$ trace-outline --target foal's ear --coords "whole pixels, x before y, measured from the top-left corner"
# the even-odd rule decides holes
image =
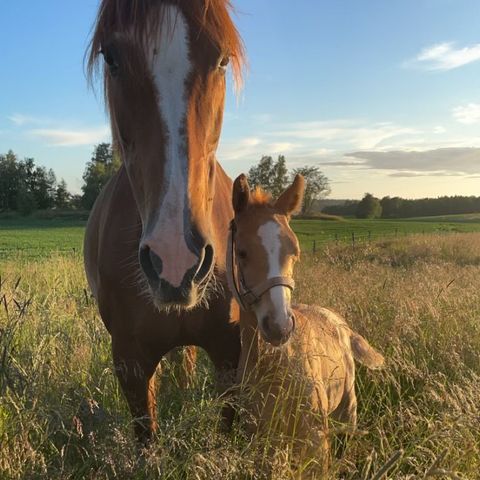
[[[232,202],[235,213],[237,214],[243,211],[247,206],[249,201],[250,193],[250,188],[248,183],[247,178],[243,173],[236,178],[233,185],[233,189]]]
[[[275,208],[288,217],[300,210],[302,204],[304,193],[304,178],[301,174],[297,174],[291,186],[286,189],[280,196],[275,203]]]

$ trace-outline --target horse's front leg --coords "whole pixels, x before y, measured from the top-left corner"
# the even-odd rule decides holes
[[[156,411],[155,371],[158,364],[158,360],[149,359],[146,355],[144,349],[131,337],[127,339],[112,337],[112,346],[115,371],[125,396],[134,420],[134,429],[137,440],[142,444],[147,444],[152,438],[157,428]]]
[[[166,358],[171,362],[175,379],[179,387],[183,389],[187,389],[193,385],[196,370],[197,352],[197,348],[194,346],[188,346],[184,347],[177,347],[166,354]]]

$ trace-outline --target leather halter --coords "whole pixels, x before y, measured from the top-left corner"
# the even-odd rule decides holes
[[[227,250],[227,278],[229,287],[238,304],[245,310],[250,310],[253,305],[258,302],[265,293],[275,286],[283,286],[288,288],[293,291],[295,287],[295,282],[291,277],[281,276],[272,277],[262,282],[258,285],[252,288],[247,287],[240,266],[236,261],[235,250],[235,240],[236,226],[234,218],[230,223]],[[237,283],[237,271],[239,279]]]

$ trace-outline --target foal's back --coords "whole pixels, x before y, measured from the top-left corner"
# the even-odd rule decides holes
[[[298,304],[294,308],[298,326],[293,348],[301,350],[305,359],[304,363],[307,375],[312,378],[317,387],[315,392],[318,397],[318,407],[321,412],[328,415],[339,421],[355,426],[356,422],[355,365],[355,359],[369,368],[379,368],[384,362],[383,356],[376,351],[362,336],[352,330],[341,315],[329,309],[313,305]]]

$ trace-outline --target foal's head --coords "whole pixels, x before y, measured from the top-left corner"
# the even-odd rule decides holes
[[[276,201],[272,201],[269,195],[257,188],[251,193],[246,177],[242,174],[234,181],[233,194],[233,205],[235,213],[231,234],[233,251],[235,259],[232,263],[232,271],[237,270],[233,281],[235,290],[238,286],[240,301],[244,308],[252,310],[260,331],[264,339],[275,346],[286,342],[295,328],[295,318],[291,308],[291,292],[293,288],[293,267],[300,254],[299,244],[296,236],[289,226],[290,215],[300,208],[304,191],[304,180],[302,176],[297,175],[292,185],[284,191]]]
[[[91,74],[102,55],[106,102],[110,113],[114,144],[121,154],[141,218],[143,228],[139,248],[139,262],[158,308],[173,306],[191,308],[201,299],[203,288],[208,282],[214,265],[215,249],[212,227],[212,203],[216,165],[215,156],[221,129],[225,92],[225,72],[230,61],[237,81],[242,67],[243,52],[242,43],[229,14],[229,0],[102,0],[91,46],[89,65]]]

